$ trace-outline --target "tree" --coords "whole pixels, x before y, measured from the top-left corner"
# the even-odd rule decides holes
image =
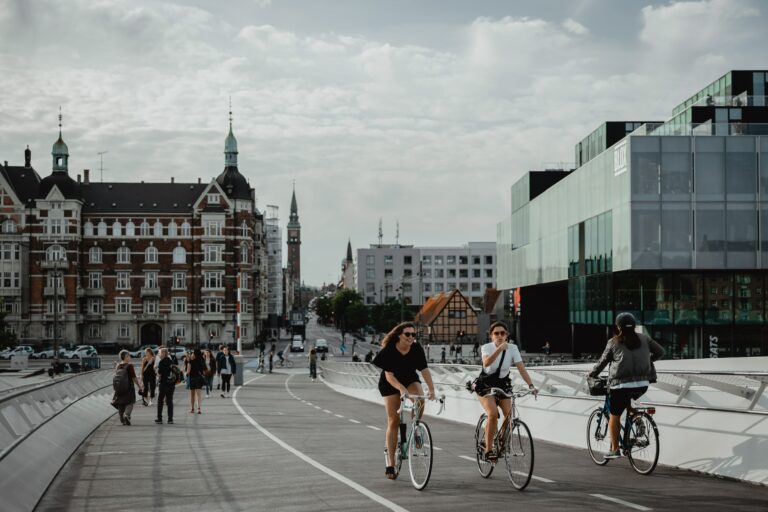
[[[7,330],[7,324],[5,320],[7,314],[4,310],[0,312],[0,349],[7,348],[13,346],[17,343],[17,339],[16,334],[12,332]]]
[[[332,301],[333,313],[335,325],[343,331],[351,329],[346,327],[347,318],[346,317],[347,309],[353,304],[362,304],[362,298],[359,293],[353,290],[344,289],[337,292]]]
[[[327,324],[332,321],[333,313],[333,307],[331,298],[323,296],[317,299],[315,307],[315,311],[321,324]]]
[[[367,325],[368,321],[368,308],[361,302],[356,302],[349,305],[346,311],[346,319],[345,326],[347,331],[358,331]]]

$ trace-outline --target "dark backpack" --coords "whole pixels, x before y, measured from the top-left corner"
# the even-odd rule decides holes
[[[171,370],[168,376],[167,381],[168,384],[175,385],[182,382],[182,373],[180,369],[176,365],[172,365]]]
[[[128,393],[133,390],[132,384],[128,370],[128,365],[120,365],[116,368],[113,380],[113,388],[116,394],[123,394]]]

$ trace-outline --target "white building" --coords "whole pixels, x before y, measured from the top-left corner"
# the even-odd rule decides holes
[[[267,247],[267,278],[268,282],[267,301],[268,324],[270,329],[276,332],[279,320],[282,314],[283,300],[282,238],[278,215],[278,206],[268,205],[267,210],[265,224]]]
[[[403,296],[410,304],[423,304],[432,294],[457,289],[475,305],[481,305],[485,290],[496,286],[496,242],[471,242],[466,245],[457,247],[416,247],[408,245],[372,245],[367,249],[357,249],[357,290],[364,298],[365,304],[374,304],[386,302],[387,298]]]

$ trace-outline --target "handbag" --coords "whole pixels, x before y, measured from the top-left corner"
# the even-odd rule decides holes
[[[605,378],[595,377],[590,377],[587,378],[588,389],[591,396],[604,396],[608,394],[607,385],[607,381]]]
[[[487,374],[483,368],[478,376],[474,380],[466,382],[466,387],[470,393],[474,392],[479,393],[488,388],[492,387],[490,382],[492,378],[499,380],[500,378],[501,366],[505,356],[506,350],[504,350],[501,355],[499,361],[499,365],[495,371],[491,374]]]

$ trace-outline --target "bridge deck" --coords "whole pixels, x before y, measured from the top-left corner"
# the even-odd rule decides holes
[[[530,510],[582,510],[586,511],[647,510],[717,510],[764,511],[768,502],[768,488],[730,481],[660,466],[649,478],[635,474],[624,459],[601,468],[593,465],[586,451],[536,441],[535,479],[526,491],[518,492],[509,484],[500,466],[490,480],[480,478],[475,463],[462,457],[473,457],[472,427],[430,417],[436,451],[432,478],[426,490],[419,492],[412,489],[406,472],[395,482],[383,478],[383,407],[336,394],[320,382],[310,383],[304,371],[258,375],[232,399],[212,398],[204,402],[202,415],[188,413],[188,391],[177,389],[175,425],[154,425],[154,408],[135,407],[132,427],[121,426],[116,417],[103,424],[70,459],[39,504],[38,510],[189,510],[191,506],[205,511],[230,510],[316,511],[321,510],[394,510],[427,511],[466,510],[479,506],[495,511],[514,502]]]

